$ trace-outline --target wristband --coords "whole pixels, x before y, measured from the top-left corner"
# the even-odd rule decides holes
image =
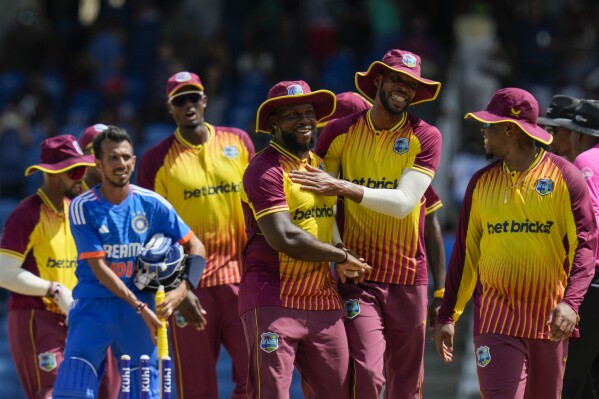
[[[443,288],[434,291],[434,298],[443,299],[445,291],[445,288]]]
[[[136,313],[140,315],[143,310],[147,305],[146,303],[142,302],[136,307]]]
[[[182,273],[181,278],[187,280],[192,286],[195,290],[197,288],[203,272],[206,266],[206,260],[203,256],[199,255],[188,255],[185,262],[185,267]]]
[[[343,261],[339,262],[335,262],[338,264],[342,264],[347,262],[348,258],[348,252],[345,248],[341,248],[344,252],[345,253],[345,257]]]

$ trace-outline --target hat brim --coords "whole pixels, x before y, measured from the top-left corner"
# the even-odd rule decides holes
[[[75,157],[69,158],[55,164],[42,163],[34,165],[28,167],[25,172],[25,176],[28,176],[38,170],[48,173],[52,174],[56,174],[64,172],[76,167],[82,166],[91,167],[95,166],[95,155],[85,155],[80,157]]]
[[[464,119],[470,118],[470,117],[484,123],[492,123],[511,122],[517,125],[530,137],[544,144],[550,144],[553,140],[553,136],[544,129],[537,125],[533,125],[526,122],[521,121],[496,115],[483,110],[478,112],[468,113],[465,115]]]
[[[545,126],[559,127],[560,125],[557,124],[554,119],[543,117],[539,117],[537,123],[537,124]]]
[[[204,87],[202,85],[195,83],[186,82],[182,82],[182,83],[176,86],[168,93],[167,98],[171,99],[177,91],[183,87],[193,87],[199,89],[199,91],[204,91]]]
[[[374,79],[385,70],[401,73],[410,77],[421,83],[418,88],[414,97],[410,103],[411,106],[419,103],[436,100],[441,88],[441,83],[414,75],[409,69],[395,69],[379,61],[374,61],[366,72],[357,72],[355,75],[355,84],[357,89],[369,100],[373,103],[376,96],[377,88],[374,83]]]
[[[598,137],[599,137],[599,129],[593,129],[586,127],[581,126],[567,119],[560,119],[561,127],[562,127],[578,133],[580,133],[591,136]]]
[[[293,105],[309,103],[313,103],[317,121],[325,118],[334,113],[336,106],[336,99],[333,92],[326,90],[318,90],[309,93],[289,96],[282,96],[269,99],[262,103],[258,109],[256,117],[256,131],[269,134],[271,133],[268,129],[268,120],[274,110],[283,105]]]

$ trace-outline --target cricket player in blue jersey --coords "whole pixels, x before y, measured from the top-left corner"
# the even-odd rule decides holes
[[[125,353],[131,357],[131,390],[133,399],[139,392],[140,355],[149,355],[151,367],[151,398],[158,398],[156,333],[161,324],[159,318],[168,318],[199,280],[205,255],[205,247],[164,198],[152,191],[129,184],[136,160],[129,135],[120,127],[110,126],[95,138],[93,143],[97,169],[103,181],[72,201],[69,211],[72,232],[79,255],[77,270],[78,283],[73,291],[74,303],[69,313],[69,326],[64,357],[54,387],[54,398],[96,398],[98,391],[98,381],[102,377],[107,347],[111,347],[117,359]],[[156,312],[153,293],[139,289],[136,283],[136,266],[139,254],[155,235],[162,235],[177,245],[183,246],[187,256],[181,251],[181,264],[185,264],[179,284],[166,294],[166,299]]]

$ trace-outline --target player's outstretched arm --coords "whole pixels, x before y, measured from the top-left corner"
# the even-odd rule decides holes
[[[4,254],[0,254],[0,287],[4,288],[19,294],[33,296],[45,296],[51,299],[56,303],[63,313],[67,314],[73,301],[72,297],[71,290],[57,282],[48,281],[22,268],[22,262],[18,259]]]
[[[428,330],[434,334],[438,313],[441,306],[444,290],[446,274],[445,255],[445,250],[441,228],[435,212],[426,215],[425,221],[424,238],[428,264],[433,280],[435,291],[434,297],[430,302],[428,312]]]
[[[136,296],[114,272],[112,271],[103,258],[90,258],[88,261],[98,281],[111,291],[116,296],[122,299],[137,310],[140,314],[149,330],[152,341],[156,344],[156,329],[162,325],[154,312],[144,303],[139,300]]]
[[[454,325],[450,323],[450,324],[436,324],[435,336],[434,338],[437,351],[442,360],[447,363],[453,361],[453,354],[454,348],[453,343],[454,333]]]

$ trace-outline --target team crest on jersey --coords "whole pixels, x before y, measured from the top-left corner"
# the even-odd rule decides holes
[[[183,315],[178,311],[175,311],[174,315],[176,324],[179,328],[183,328],[187,326],[188,323],[187,322]]]
[[[407,67],[414,68],[417,64],[416,58],[414,55],[410,54],[404,54],[402,60],[403,64],[407,66]]]
[[[408,152],[409,148],[409,140],[406,138],[397,138],[394,143],[394,147],[393,150],[398,154],[404,154]]]
[[[148,228],[149,223],[145,215],[135,215],[132,221],[132,227],[135,232],[139,234],[142,234],[146,232]]]
[[[278,349],[279,345],[279,338],[278,334],[270,332],[266,332],[261,334],[261,339],[260,348],[264,351],[268,353],[270,353]]]
[[[582,175],[585,180],[589,180],[593,177],[594,173],[592,169],[589,167],[584,167],[581,171]]]
[[[238,157],[239,156],[239,152],[237,147],[235,146],[227,146],[223,148],[223,152],[225,156],[231,159],[234,159]]]
[[[550,179],[539,179],[537,182],[536,188],[535,188],[538,193],[542,196],[549,194],[553,191],[554,186],[554,182]]]
[[[484,367],[488,365],[490,363],[491,359],[490,350],[488,346],[482,346],[476,349],[476,357],[477,363],[479,367]]]
[[[55,369],[56,369],[57,365],[56,355],[53,353],[49,352],[45,352],[38,355],[38,358],[39,368],[47,372],[49,372]]]
[[[359,301],[358,299],[350,299],[344,303],[344,307],[346,311],[348,319],[352,319],[359,315],[361,311]]]

